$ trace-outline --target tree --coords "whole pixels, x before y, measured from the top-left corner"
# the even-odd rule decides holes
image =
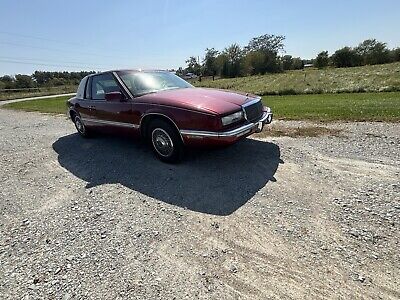
[[[200,71],[201,67],[199,63],[197,61],[196,57],[192,56],[190,58],[185,61],[187,65],[187,67],[185,70],[186,73],[192,73],[198,75],[200,75]]]
[[[212,76],[216,75],[217,71],[217,63],[216,65],[217,56],[219,55],[219,51],[218,51],[214,48],[208,48],[204,51],[206,51],[205,57],[203,61],[203,74],[205,75]]]
[[[246,53],[247,52],[254,51],[258,51],[271,52],[277,54],[282,51],[284,51],[284,45],[283,41],[285,40],[285,36],[280,36],[282,35],[277,36],[272,34],[265,34],[251,39],[249,43],[245,48]]]
[[[10,89],[15,88],[15,85],[14,78],[8,75],[3,75],[5,76],[0,77],[0,81],[2,86],[2,88],[6,89]]]
[[[23,75],[19,74],[15,76],[15,84],[16,88],[30,88],[34,86],[34,82],[31,76],[27,75]]]
[[[283,42],[286,38],[283,36],[278,36],[269,34],[265,34],[254,38],[250,40],[248,45],[244,48],[245,58],[245,64],[244,62],[246,74],[264,74],[267,72],[276,72],[280,71],[280,63],[278,59],[278,53],[284,50],[284,46]]]
[[[182,68],[183,67],[179,67],[177,71],[176,70],[176,75],[181,76],[185,75],[184,74],[184,72]]]
[[[75,85],[79,83],[81,79],[90,74],[96,73],[94,71],[86,72],[88,71],[72,72],[57,72],[39,71],[35,71],[31,76],[36,82],[39,86],[50,86],[53,84],[52,80],[56,78],[60,79],[64,79],[65,84]],[[61,81],[57,81],[55,82],[59,82]]]
[[[296,70],[303,69],[304,65],[303,61],[300,57],[294,58],[290,55],[286,55],[281,58],[282,65],[282,69],[285,70]]]
[[[242,50],[238,44],[235,43],[224,49],[223,53],[226,57],[227,59],[226,72],[228,77],[236,77],[240,75],[241,71],[241,61],[243,54]]]
[[[244,70],[246,75],[247,74],[251,75],[256,74],[260,74],[280,72],[281,68],[281,63],[277,55],[271,52],[257,51],[252,51],[248,52],[244,58],[245,66]]]
[[[252,75],[261,74],[265,74],[266,70],[266,56],[264,52],[260,51],[252,51],[248,53],[247,53],[243,60],[243,70],[245,74]]]
[[[400,61],[400,47],[398,48],[396,48],[391,51],[391,55],[392,61]]]
[[[363,64],[370,64],[370,65],[387,63],[390,62],[390,52],[388,48],[386,43],[379,42],[375,39],[367,39],[358,45],[355,50],[362,58]]]
[[[283,70],[289,70],[293,69],[293,59],[291,55],[286,55],[282,57],[282,66]]]
[[[329,63],[329,58],[328,51],[321,51],[317,56],[314,63],[315,67],[319,68],[319,69],[327,67]]]
[[[48,81],[50,79],[48,75],[49,75],[50,72],[35,71],[32,75],[32,76],[37,83],[38,85],[42,85]]]
[[[361,63],[362,58],[361,57],[355,50],[349,47],[345,47],[338,50],[333,54],[331,58],[333,63],[336,67],[350,67],[359,66]]]
[[[303,60],[299,57],[295,58],[293,58],[292,67],[295,70],[303,69],[304,68],[304,64]]]
[[[227,77],[229,76],[228,71],[228,67],[229,63],[227,55],[223,53],[220,53],[216,58],[216,64],[217,74],[222,77]]]
[[[13,78],[12,77],[8,75],[3,75],[5,76],[0,77],[0,81],[4,82],[5,83],[9,83],[13,82]]]

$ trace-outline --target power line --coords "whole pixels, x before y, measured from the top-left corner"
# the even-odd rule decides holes
[[[45,59],[47,60],[33,58],[17,57],[4,56],[0,56],[0,59],[10,60],[25,61],[30,61],[42,63],[46,63],[50,62],[66,64],[76,64],[80,65],[82,64],[87,65],[88,63],[89,62],[75,61],[65,61],[53,60]],[[113,65],[100,64],[94,63],[90,63],[91,66],[94,66],[109,67]]]

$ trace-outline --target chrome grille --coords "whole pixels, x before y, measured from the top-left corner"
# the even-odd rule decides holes
[[[261,100],[258,101],[254,103],[250,103],[249,105],[244,104],[243,107],[244,110],[246,115],[246,119],[251,122],[261,118],[263,111],[263,106]]]

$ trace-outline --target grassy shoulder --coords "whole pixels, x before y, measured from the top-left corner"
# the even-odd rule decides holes
[[[264,96],[263,99],[264,104],[270,106],[274,113],[274,117],[279,119],[298,120],[331,121],[371,121],[400,122],[400,92],[382,92],[380,93],[364,93],[330,94],[300,95],[270,96]],[[17,102],[4,105],[4,108],[27,111],[35,111],[47,113],[62,114],[66,113],[66,106],[65,102],[71,97],[63,95],[62,97],[32,100]]]
[[[270,106],[273,110],[275,117],[280,119],[297,120],[332,121],[373,121],[396,122],[400,122],[400,92],[391,92],[385,93],[358,93],[336,94],[295,95],[277,96],[264,96],[263,99],[264,104]]]
[[[34,111],[46,113],[59,114],[65,114],[67,109],[66,102],[72,96],[62,96],[60,97],[50,98],[46,98],[16,102],[3,105],[2,108],[17,110],[28,111]]]
[[[260,95],[310,94],[333,93],[381,92],[400,91],[400,63],[392,63],[390,64],[378,65],[349,68],[329,68],[320,70],[316,69],[310,69],[290,71],[276,74],[269,74],[257,76],[251,76],[236,78],[218,79],[214,81],[210,79],[206,79],[199,82],[194,80],[193,84],[197,86],[215,88],[228,89],[252,93]]]
[[[0,101],[16,99],[45,96],[52,95],[71,93],[72,93],[76,92],[77,88],[77,86],[61,86],[57,88],[41,88],[38,90],[27,91],[19,92],[8,92],[0,91]]]

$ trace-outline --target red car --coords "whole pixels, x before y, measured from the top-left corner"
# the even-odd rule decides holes
[[[272,120],[272,114],[271,109],[262,105],[261,98],[254,95],[214,89],[196,88],[174,74],[164,71],[151,71],[119,70],[90,75],[81,80],[76,96],[68,100],[68,114],[74,123],[79,134],[86,137],[95,129],[110,129],[127,130],[150,141],[157,156],[162,160],[168,162],[175,162],[181,157],[184,147],[190,146],[213,145],[225,145],[233,143],[240,139],[262,130],[264,124],[269,124]]]

